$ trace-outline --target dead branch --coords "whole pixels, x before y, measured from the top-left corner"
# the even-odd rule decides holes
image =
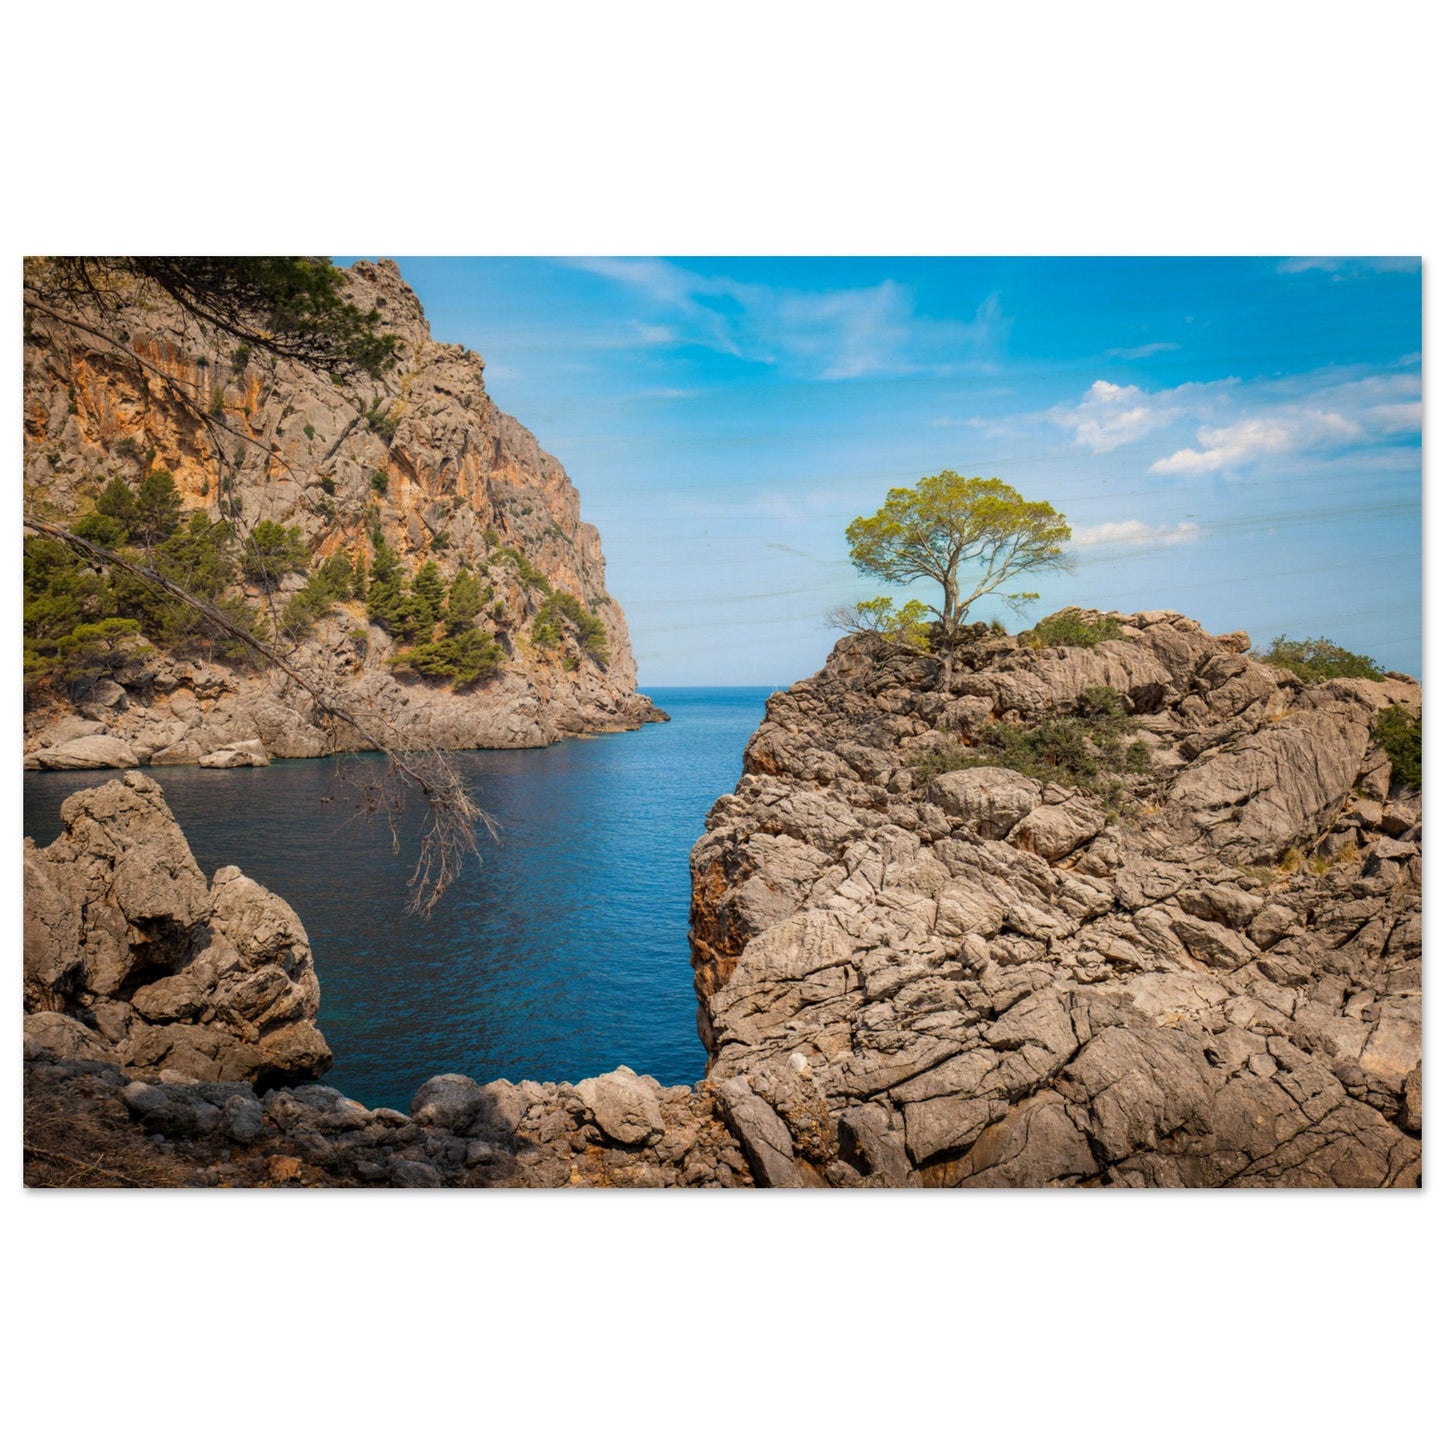
[[[449,885],[457,879],[469,855],[479,855],[478,826],[485,827],[493,840],[499,835],[495,820],[480,807],[450,761],[438,749],[408,750],[403,739],[391,740],[383,735],[384,729],[364,721],[343,696],[317,685],[272,647],[227,616],[211,602],[192,593],[155,571],[54,524],[25,516],[23,526],[28,530],[60,541],[86,560],[125,571],[178,601],[290,679],[309,696],[319,714],[352,730],[367,746],[387,757],[388,774],[422,796],[430,812],[430,823],[421,840],[417,863],[409,882],[411,912],[427,918]],[[404,805],[404,796],[384,793],[369,801],[366,811],[383,814],[390,828],[394,852],[400,847],[395,821]]]

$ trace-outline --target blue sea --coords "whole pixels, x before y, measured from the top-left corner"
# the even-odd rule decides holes
[[[372,1107],[407,1108],[417,1087],[432,1074],[458,1072],[476,1079],[575,1081],[625,1064],[668,1085],[696,1082],[704,1071],[688,945],[689,855],[712,803],[738,782],[744,745],[761,720],[770,688],[656,689],[650,695],[673,719],[636,732],[566,741],[542,750],[459,753],[450,756],[499,828],[425,922],[407,913],[408,882],[423,809],[413,806],[398,855],[384,826],[355,819],[345,772],[380,777],[384,765],[377,757],[281,761],[261,770],[154,769],[203,873],[232,863],[291,903],[308,931],[321,984],[320,1023],[337,1061],[325,1081]],[[25,774],[24,831],[42,847],[58,834],[60,801],[71,792],[107,781],[105,772]]]

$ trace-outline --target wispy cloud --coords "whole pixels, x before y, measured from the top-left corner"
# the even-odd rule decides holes
[[[741,281],[726,275],[709,275],[662,259],[578,259],[566,263],[629,288],[657,314],[633,322],[635,338],[651,345],[695,345],[746,360],[788,368],[823,380],[844,380],[873,375],[938,374],[987,362],[1008,331],[997,296],[982,298],[971,321],[942,320],[920,313],[912,289],[888,279],[872,286],[811,291]]]
[[[1180,343],[1168,341],[1158,341],[1127,348],[1110,348],[1103,354],[1109,357],[1124,360],[1141,360],[1160,353],[1180,349]]]
[[[1253,416],[1224,427],[1200,427],[1197,438],[1205,449],[1184,448],[1154,462],[1149,469],[1154,474],[1200,473],[1228,470],[1262,457],[1302,451],[1323,444],[1355,441],[1365,434],[1362,426],[1337,412],[1312,411],[1297,415]]]
[[[1417,272],[1420,268],[1420,258],[1408,256],[1390,257],[1291,257],[1280,262],[1278,269],[1282,274],[1296,274],[1313,271],[1318,271],[1336,275],[1364,275],[1385,272]]]
[[[1107,545],[1135,547],[1173,546],[1198,540],[1207,534],[1205,530],[1189,520],[1171,526],[1164,524],[1151,526],[1137,519],[1123,520],[1074,529],[1072,540],[1074,546],[1084,548]]]

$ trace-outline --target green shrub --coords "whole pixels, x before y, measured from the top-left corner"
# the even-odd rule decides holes
[[[1068,608],[1043,619],[1031,629],[1021,635],[1021,640],[1034,649],[1058,646],[1092,647],[1103,641],[1116,639],[1122,636],[1122,628],[1117,618],[1105,616],[1094,622],[1086,621],[1079,608]]]
[[[1151,771],[1147,746],[1138,740],[1125,751],[1121,737],[1129,728],[1122,699],[1111,688],[1091,688],[1079,704],[1084,715],[1050,716],[1031,728],[1009,723],[993,723],[983,729],[975,748],[945,748],[908,759],[916,783],[925,783],[943,772],[983,766],[1007,768],[1041,781],[1083,788],[1115,807],[1125,798],[1127,790],[1119,774],[1126,771],[1145,775]]]
[[[310,554],[298,526],[286,527],[273,521],[259,521],[245,539],[242,546],[242,568],[247,580],[261,584],[268,591],[274,590],[286,572],[304,572],[310,563]]]
[[[520,580],[526,588],[550,595],[552,591],[550,582],[544,573],[538,568],[516,547],[506,547],[494,551],[489,558],[489,565],[495,565],[503,561],[510,560],[515,564]]]
[[[383,397],[375,397],[365,415],[365,421],[369,428],[389,445],[394,438],[399,422],[399,417],[385,401]]]
[[[454,690],[461,690],[483,677],[497,672],[505,656],[503,648],[492,638],[473,628],[399,652],[391,661],[391,667],[408,668],[426,678],[450,681]]]
[[[1375,661],[1364,655],[1350,652],[1325,638],[1318,638],[1295,641],[1280,635],[1274,639],[1268,652],[1251,654],[1256,660],[1290,670],[1307,683],[1337,678],[1360,678],[1379,681],[1384,674]]]
[[[133,517],[130,527],[132,536],[146,544],[154,544],[170,536],[179,524],[181,512],[181,500],[171,475],[166,469],[153,469],[145,476],[135,494]]]
[[[379,496],[385,495],[388,488],[388,476],[385,470],[378,468],[371,473],[370,483],[372,490]]]
[[[564,632],[564,624],[570,624],[580,647],[604,668],[610,662],[610,649],[604,624],[571,593],[562,590],[551,593],[536,615],[531,632],[531,641],[542,651],[559,645]]]
[[[1414,789],[1421,788],[1423,775],[1422,752],[1422,730],[1423,714],[1413,715],[1397,705],[1381,710],[1372,730],[1372,738],[1385,751],[1391,762],[1393,771],[1393,781]]]

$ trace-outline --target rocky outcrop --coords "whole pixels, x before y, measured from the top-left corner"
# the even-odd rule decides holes
[[[663,716],[636,692],[636,674],[623,611],[607,591],[600,536],[580,515],[579,497],[564,469],[519,422],[499,411],[485,390],[480,356],[433,339],[419,303],[392,262],[358,262],[346,273],[348,297],[400,339],[397,365],[380,379],[351,382],[295,363],[241,351],[157,298],[108,297],[118,309],[83,326],[66,320],[77,302],[28,310],[25,349],[25,487],[27,513],[65,525],[89,514],[108,478],[137,481],[149,466],[170,471],[186,508],[246,532],[263,520],[299,528],[314,565],[338,555],[365,567],[380,534],[410,572],[433,560],[448,583],[464,565],[493,591],[477,621],[506,653],[500,674],[459,691],[390,666],[399,648],[355,600],[338,604],[296,648],[291,663],[389,744],[407,747],[537,747],[570,735],[635,727]],[[33,699],[25,720],[27,767],[113,767],[189,763],[252,738],[272,757],[315,757],[364,745],[353,729],[316,711],[311,695],[283,676],[263,674],[197,644],[181,651],[154,637],[155,650],[66,695]],[[607,661],[568,635],[544,650],[532,645],[531,630],[548,588],[568,591],[602,622]],[[272,594],[249,584],[244,600],[274,621],[304,579],[290,572]],[[82,719],[96,727],[86,740],[56,743],[54,734]]]
[[[315,1023],[320,990],[306,933],[291,907],[233,867],[221,868],[207,885],[155,781],[131,771],[122,778],[71,796],[61,806],[63,833],[43,851],[26,842],[24,909],[25,1038],[27,1050],[63,1059],[112,1063],[137,1073],[200,1081],[280,1082],[317,1076],[332,1064],[331,1054]]]
[[[933,658],[894,655],[863,638],[841,642],[823,672],[770,700],[736,793],[720,799],[693,854],[695,970],[710,1078],[759,1182],[777,1184],[1382,1186],[1420,1180],[1421,881],[1419,796],[1389,786],[1389,762],[1370,740],[1381,707],[1421,705],[1410,679],[1311,685],[1249,659],[1244,636],[1213,637],[1177,613],[1121,616],[1123,637],[1096,647],[1036,650],[977,628],[944,690]],[[1017,737],[1102,708],[1120,710],[1132,769],[1070,778],[1062,767],[994,767],[1002,723]]]
[[[33,1185],[437,1188],[674,1187],[730,1188],[754,1183],[742,1150],[719,1118],[711,1089],[664,1088],[625,1069],[577,1084],[478,1083],[458,1075],[440,1076],[421,1086],[408,1113],[370,1108],[323,1084],[308,1084],[260,1090],[248,1083],[140,1079],[109,1061],[57,1057],[42,1046],[27,1045],[25,1119],[26,1181]],[[625,1140],[611,1131],[620,1123],[606,1099],[636,1098],[649,1121],[645,1134],[636,1136],[630,1107],[620,1117]]]

